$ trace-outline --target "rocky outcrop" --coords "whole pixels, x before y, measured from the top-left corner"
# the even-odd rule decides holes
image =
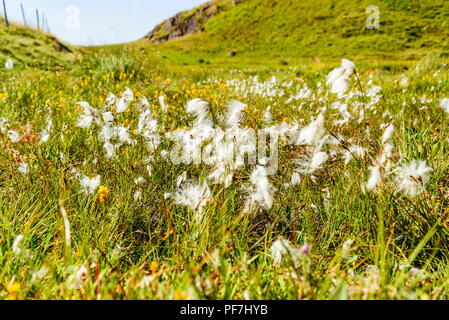
[[[160,43],[181,37],[190,34],[203,31],[203,25],[211,18],[215,16],[222,11],[222,8],[211,1],[191,11],[180,13],[173,17],[156,26],[154,30],[149,33],[145,38],[146,38],[155,43]]]

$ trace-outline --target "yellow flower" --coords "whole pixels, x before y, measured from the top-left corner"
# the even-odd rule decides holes
[[[179,290],[176,290],[173,297],[173,300],[185,300],[187,299],[187,295],[183,293]]]
[[[13,282],[15,283],[13,283],[9,284],[5,286],[5,287],[9,294],[14,293],[20,290],[20,285],[21,284]]]
[[[100,203],[104,203],[107,196],[108,196],[109,190],[108,188],[102,185],[98,188],[97,195],[98,193],[98,198]]]
[[[12,283],[5,286],[5,287],[8,292],[7,300],[15,300],[17,299],[16,292],[20,290],[20,284],[18,283]]]
[[[152,261],[150,268],[150,269],[152,273],[153,274],[154,274],[158,271],[159,265],[157,261]]]

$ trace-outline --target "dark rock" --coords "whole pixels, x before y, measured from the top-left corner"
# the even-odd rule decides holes
[[[197,32],[199,33],[204,31],[204,25],[207,21],[221,12],[221,8],[213,5],[212,1],[198,8],[195,12],[180,13],[157,26],[145,37],[156,44],[164,42]]]
[[[234,57],[237,53],[237,50],[231,50],[228,52],[228,56],[230,57]]]

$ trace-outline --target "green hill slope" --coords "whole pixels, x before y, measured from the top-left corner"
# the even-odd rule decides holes
[[[187,53],[227,60],[229,56],[252,58],[257,57],[259,61],[269,61],[276,57],[288,61],[299,57],[312,58],[339,58],[343,56],[370,58],[380,60],[388,59],[417,60],[429,51],[440,50],[447,56],[449,49],[449,1],[441,0],[384,0],[380,1],[362,0],[243,0],[235,6],[231,0],[216,0],[202,6],[180,14],[164,22],[146,37],[155,43],[171,40],[158,45],[159,49],[175,53]],[[365,12],[368,5],[376,5],[380,11],[380,30],[370,30],[365,27],[369,14]]]
[[[5,62],[8,58],[13,60],[15,68],[35,67],[41,69],[52,69],[69,65],[75,59],[78,49],[66,45],[61,42],[52,35],[12,23],[9,28],[6,28],[4,20],[0,17],[0,70],[5,70]]]

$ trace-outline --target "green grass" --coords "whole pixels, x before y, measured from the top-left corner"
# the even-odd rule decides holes
[[[284,63],[294,64],[300,59],[320,59],[337,61],[342,56],[356,57],[366,63],[377,61],[386,64],[402,61],[418,61],[427,52],[437,48],[443,50],[446,57],[449,52],[447,37],[449,4],[445,0],[409,1],[352,1],[308,0],[304,1],[288,0],[247,0],[236,6],[232,6],[231,1],[214,1],[214,6],[220,6],[222,11],[203,25],[203,32],[164,43],[158,45],[174,63],[182,63],[193,57],[223,64],[236,63],[240,67],[246,64],[270,65]],[[366,30],[367,15],[365,10],[368,5],[377,5],[380,11],[380,30]],[[227,56],[232,49],[238,54],[234,57]],[[187,11],[184,15],[189,15],[192,11]]]
[[[163,299],[186,298],[213,299],[350,299],[448,299],[448,232],[448,147],[447,114],[438,106],[440,98],[449,97],[448,60],[443,52],[418,47],[418,61],[404,59],[401,53],[387,62],[336,50],[332,57],[315,60],[306,56],[300,60],[290,60],[294,47],[283,56],[288,65],[276,59],[265,65],[258,61],[266,52],[261,49],[237,56],[234,62],[220,53],[196,51],[188,55],[172,49],[175,43],[159,46],[136,43],[130,45],[83,49],[81,57],[70,65],[62,63],[58,71],[40,67],[37,60],[0,73],[0,116],[8,119],[9,129],[19,132],[21,140],[14,144],[4,131],[0,137],[0,299]],[[254,166],[248,165],[235,173],[231,186],[209,185],[214,198],[205,206],[203,223],[195,223],[193,210],[176,204],[163,194],[175,191],[177,177],[185,171],[190,179],[204,180],[212,167],[205,165],[176,165],[163,159],[161,151],[173,147],[169,141],[162,139],[160,147],[153,153],[140,135],[134,134],[140,113],[136,97],[126,112],[116,115],[117,123],[128,127],[135,145],[124,144],[117,152],[117,158],[107,158],[98,134],[101,128],[95,125],[86,130],[75,126],[82,112],[76,102],[85,101],[105,112],[104,101],[110,91],[118,96],[128,87],[149,99],[152,113],[158,118],[161,132],[193,126],[193,119],[183,108],[190,99],[201,97],[210,103],[216,125],[221,125],[226,103],[235,98],[248,105],[242,127],[260,128],[262,113],[270,106],[274,124],[300,122],[300,128],[308,124],[319,108],[326,107],[326,131],[366,148],[371,157],[355,157],[346,164],[342,155],[344,147],[325,146],[326,153],[339,152],[311,177],[303,176],[299,186],[286,186],[296,166],[294,160],[309,153],[305,148],[281,143],[279,150],[279,170],[268,179],[277,188],[272,207],[252,215],[243,213],[246,198],[242,187],[248,184]],[[363,192],[373,158],[379,155],[383,123],[391,121],[397,128],[392,141],[394,149],[391,159],[393,168],[414,159],[424,159],[433,169],[424,192],[412,198],[395,189],[394,174],[387,176],[378,192]],[[373,108],[366,108],[367,125],[356,121],[363,99],[357,96],[348,102],[348,109],[356,118],[341,126],[334,124],[339,114],[330,106],[337,98],[323,89],[327,74],[345,56],[356,63],[364,93],[375,84],[382,87],[382,97]],[[276,88],[285,90],[285,95],[272,97],[236,91],[225,80],[247,80],[257,74],[260,83],[276,75]],[[279,266],[270,256],[270,247],[279,237],[287,238],[296,248],[308,243],[311,251],[296,263],[287,257]],[[72,169],[91,177],[101,174],[101,184],[110,190],[102,204],[97,193],[86,195]],[[286,102],[306,84],[314,92],[308,99]],[[49,116],[54,123],[48,142],[38,143]],[[162,93],[170,106],[167,113],[160,108],[158,98]],[[21,161],[29,164],[29,174],[23,175],[17,170]],[[24,235],[18,251],[13,252],[13,244],[18,235]],[[63,216],[66,211],[70,233],[70,247],[67,243],[67,231]],[[410,79],[406,87],[399,84],[403,71]],[[356,79],[351,77],[351,90],[358,90]],[[146,181],[140,184],[133,182],[143,176]],[[392,116],[390,120],[382,116],[388,110]],[[420,103],[424,94],[431,102]],[[20,50],[12,56],[21,61]],[[346,43],[336,41],[341,50]],[[77,273],[84,266],[87,273]],[[292,86],[281,86],[291,80]],[[247,1],[248,8],[256,2]],[[213,20],[207,28],[214,29]]]
[[[5,71],[4,66],[6,59],[12,58],[16,68],[24,69],[27,68],[35,68],[41,70],[54,70],[69,66],[74,61],[79,53],[80,49],[75,49],[65,45],[71,52],[66,52],[60,49],[58,45],[59,41],[52,35],[34,30],[14,23],[10,23],[10,27],[6,28],[3,18],[0,18],[0,71]]]

